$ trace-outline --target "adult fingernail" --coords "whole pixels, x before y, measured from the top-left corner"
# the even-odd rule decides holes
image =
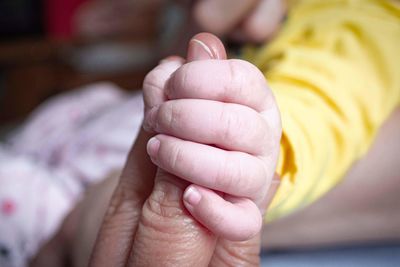
[[[189,45],[188,54],[188,58],[192,60],[202,60],[211,59],[215,58],[215,56],[210,48],[205,43],[200,40],[193,38],[190,41]]]
[[[189,186],[185,191],[183,197],[184,201],[193,206],[197,205],[200,201],[202,197],[200,192],[194,187],[193,186]]]
[[[223,60],[227,58],[225,49],[223,44],[220,39],[216,36],[209,33],[203,32],[197,34],[190,40],[188,48],[187,57],[188,62],[199,60],[214,59],[221,59]]]
[[[155,137],[153,137],[148,141],[147,146],[147,152],[151,158],[155,159],[156,158],[157,158],[158,151],[160,146],[160,140]]]

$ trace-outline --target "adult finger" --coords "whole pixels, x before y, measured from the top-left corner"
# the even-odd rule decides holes
[[[195,220],[187,211],[182,203],[183,190],[188,186],[187,182],[178,178],[159,169],[156,176],[154,188],[151,194],[144,205],[142,210],[141,217],[129,261],[129,266],[207,266],[209,263],[215,248],[216,240],[216,236],[212,234]],[[208,34],[201,34],[197,36],[198,42],[194,45],[204,44],[212,51],[213,55],[224,57],[225,55],[218,43],[210,41],[214,37],[206,38]],[[198,55],[196,51],[190,51],[188,57],[191,61],[197,58],[204,57],[204,55]],[[190,46],[193,46],[193,41]]]
[[[143,207],[137,233],[136,233],[131,255],[128,266],[207,266],[209,263],[215,248],[216,240],[216,236],[211,233],[194,219],[187,211],[182,203],[182,199],[183,191],[188,183],[160,169],[157,174],[153,191],[147,200]]]
[[[261,0],[257,7],[253,10],[248,15],[239,28],[243,35],[250,41],[260,43],[272,37],[274,33],[278,30],[284,16],[286,10],[284,1],[280,0]]]
[[[220,40],[216,36],[209,33],[198,33],[189,41],[187,57],[187,62],[202,60],[212,59],[223,60],[227,58],[226,52],[224,46]]]
[[[126,164],[122,173],[117,187],[112,197],[97,238],[90,262],[90,266],[125,266],[130,254],[139,219],[141,215],[141,210],[145,201],[150,194],[153,187],[156,168],[151,162],[145,152],[147,142],[151,136],[142,129],[134,145],[129,154]],[[157,67],[146,76],[143,86],[144,92],[145,109],[147,110],[164,102],[164,86],[172,73],[183,64],[183,59],[177,57],[166,59]]]
[[[251,11],[257,4],[258,0],[245,0],[247,1],[239,0],[204,0],[202,1],[198,1],[194,7],[194,15],[195,19],[200,26],[205,30],[213,33],[218,35],[222,35],[227,33],[240,23],[247,13]]]
[[[117,266],[125,266],[130,253],[132,244],[137,228],[138,223],[141,213],[141,209],[145,201],[150,194],[153,186],[155,173],[156,169],[144,152],[150,135],[142,130],[129,154],[126,165],[123,170],[117,187],[112,197],[101,226],[93,252],[91,257],[90,266]]]

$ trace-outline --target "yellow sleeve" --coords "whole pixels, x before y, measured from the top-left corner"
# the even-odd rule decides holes
[[[338,183],[352,164],[366,153],[377,131],[383,122],[400,102],[400,14],[399,1],[367,0],[305,0],[296,2],[289,11],[288,18],[279,36],[271,43],[252,54],[250,58],[264,73],[276,97],[282,115],[283,133],[280,158],[277,171],[281,175],[282,183],[268,213],[269,219],[279,217],[308,204],[315,200]]]

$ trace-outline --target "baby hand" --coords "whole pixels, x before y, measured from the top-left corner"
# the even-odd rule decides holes
[[[225,51],[219,40],[208,34],[198,34],[190,41],[187,62],[180,58],[171,58],[163,62],[148,74],[144,82],[145,118],[145,129],[158,134],[148,141],[147,150],[154,164],[166,171],[190,182],[184,193],[184,204],[193,217],[215,234],[227,239],[240,241],[249,239],[260,231],[262,224],[262,217],[268,197],[267,193],[274,175],[278,156],[281,131],[280,115],[273,96],[262,73],[253,65],[243,60],[226,60]]]

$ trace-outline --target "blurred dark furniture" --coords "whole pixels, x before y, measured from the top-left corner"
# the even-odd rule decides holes
[[[139,70],[129,71],[121,73],[102,75],[80,73],[62,61],[60,57],[60,51],[81,45],[77,43],[64,41],[51,41],[44,39],[28,39],[9,42],[4,42],[0,43],[0,124],[22,118],[26,115],[42,101],[55,94],[86,84],[104,80],[114,82],[123,88],[130,89],[140,88],[143,79],[145,75],[152,66],[144,66]]]

